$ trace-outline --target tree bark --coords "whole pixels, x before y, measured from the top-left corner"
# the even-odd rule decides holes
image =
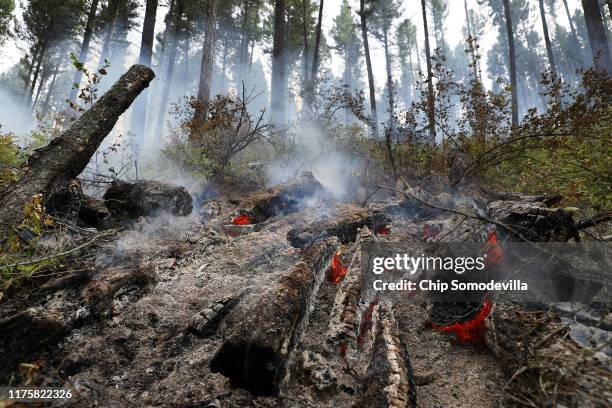
[[[30,88],[28,100],[28,104],[32,102],[32,99],[37,80],[39,75],[42,62],[43,59],[45,54],[46,48],[46,44],[42,44],[38,55],[38,59],[32,80]]]
[[[79,61],[85,64],[89,53],[90,43],[95,25],[97,9],[99,0],[92,0],[88,14],[79,56]],[[78,94],[82,77],[82,73],[80,70],[76,70],[73,80],[72,87],[70,93],[70,101],[75,102]],[[79,84],[76,87],[75,84]]]
[[[364,51],[368,76],[369,94],[372,125],[373,136],[377,139],[379,137],[377,113],[375,87],[368,40],[367,18],[369,11],[365,11],[365,0],[360,0],[360,13],[359,11],[362,35],[363,39]]]
[[[503,0],[504,11],[506,23],[507,36],[509,52],[510,77],[512,106],[511,105],[512,115],[512,126],[518,126],[518,105],[517,86],[516,59],[514,41],[513,28],[509,0]]]
[[[396,126],[394,90],[391,66],[391,56],[389,50],[388,31],[384,29],[383,38],[383,43],[385,54],[387,84],[387,88],[390,118],[389,119],[389,128],[385,133],[385,143],[390,166],[393,174],[394,180],[397,180],[397,172],[392,150],[392,138],[395,136]]]
[[[195,108],[193,123],[193,128],[196,129],[206,122],[210,103],[210,98],[212,79],[212,73],[214,61],[214,51],[216,20],[216,0],[208,0],[208,4],[206,12],[206,24],[204,41],[199,83],[197,99],[198,103]]]
[[[555,62],[551,43],[549,35],[548,26],[546,19],[546,14],[543,0],[539,0],[539,6],[542,23],[545,42],[548,57],[552,76],[555,80],[557,77],[557,71]]]
[[[598,0],[582,0],[583,9],[586,22],[586,26],[592,53],[594,58],[596,58],[595,65],[598,69],[605,70],[610,74],[612,71],[612,59],[601,12],[599,6]]]
[[[158,132],[163,133],[164,125],[164,121],[166,113],[166,108],[172,83],[177,52],[181,21],[183,12],[183,0],[178,0],[176,6],[176,15],[173,16],[174,20],[172,34],[172,42],[168,59],[168,64],[164,80],[164,85],[158,115],[158,120],[156,128]]]
[[[286,41],[286,24],[285,20],[286,8],[286,0],[276,0],[274,11],[274,34],[272,56],[272,74],[271,97],[271,114],[273,122],[280,124],[286,123],[287,119],[286,105],[288,81],[287,70]]]
[[[321,38],[322,24],[324,0],[320,0],[319,11],[316,29],[315,45],[312,64],[311,79],[313,80],[317,77],[319,61],[319,54]]]
[[[147,0],[146,4],[141,41],[139,60],[139,64],[149,67],[151,66],[154,37],[154,32],[158,0]],[[148,91],[145,89],[141,98],[135,104],[131,124],[132,131],[136,136],[136,155],[139,156],[144,145],[146,130],[146,117],[147,109]]]
[[[27,76],[25,80],[24,86],[21,97],[22,100],[25,100],[30,83],[30,78],[34,69],[38,57],[38,53],[40,49],[40,44],[37,43],[33,51],[32,55],[32,59],[29,65],[28,70]]]
[[[427,21],[426,0],[421,0],[424,28],[427,75],[427,80],[428,92],[427,99],[428,117],[429,131],[432,145],[434,145],[436,137],[435,120],[435,106],[433,82],[433,77],[429,39],[429,34]]]
[[[112,129],[120,116],[155,76],[152,70],[140,65],[134,65],[87,111],[76,120],[67,130],[44,147],[33,151],[17,183],[10,188],[7,194],[0,198],[0,225],[4,228],[14,226],[23,219],[23,207],[34,195],[50,193],[57,182],[77,177],[85,168],[104,139]]]

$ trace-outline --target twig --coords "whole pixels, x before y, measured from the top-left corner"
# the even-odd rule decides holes
[[[94,243],[98,239],[107,236],[111,235],[116,232],[116,230],[112,230],[101,234],[97,235],[87,242],[83,244],[69,250],[48,256],[40,258],[33,260],[18,262],[13,264],[8,265],[0,266],[0,271],[10,269],[17,267],[30,265],[56,258],[65,256],[78,251]]]
[[[393,188],[381,185],[376,185],[376,187],[392,191],[403,194],[408,197],[413,199],[428,207],[452,213],[463,216],[469,218],[478,220],[498,226],[504,229],[513,234],[519,238],[524,241],[529,242],[530,240],[525,237],[513,228],[508,225],[487,217],[476,214],[471,214],[461,211],[440,206],[435,205],[421,199],[413,195],[406,192],[394,189]]]

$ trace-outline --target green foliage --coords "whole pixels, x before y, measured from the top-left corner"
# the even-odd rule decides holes
[[[17,169],[22,162],[23,158],[18,147],[13,143],[14,136],[11,134],[4,134],[0,133],[0,190],[8,186],[17,180]]]

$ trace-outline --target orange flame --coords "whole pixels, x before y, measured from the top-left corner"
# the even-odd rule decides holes
[[[486,243],[488,247],[487,252],[487,264],[490,265],[494,264],[498,262],[502,259],[503,255],[503,251],[497,240],[496,230],[493,230],[489,232]]]
[[[434,329],[441,331],[455,334],[460,343],[468,343],[483,344],[486,330],[485,320],[489,313],[491,308],[491,303],[489,299],[485,298],[483,306],[474,318],[466,322],[462,323],[456,322],[449,325],[445,325],[443,326],[432,323],[431,324]]]
[[[253,223],[253,219],[252,218],[249,214],[243,213],[234,218],[231,222],[235,225],[247,225]]]
[[[335,284],[338,284],[344,277],[348,271],[348,267],[344,267],[341,260],[340,255],[340,250],[333,256],[332,262],[331,269],[330,281]]]

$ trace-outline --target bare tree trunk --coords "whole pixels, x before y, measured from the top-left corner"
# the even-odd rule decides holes
[[[396,131],[395,105],[394,90],[391,66],[391,58],[389,50],[388,30],[384,30],[383,35],[383,43],[385,54],[386,69],[388,98],[390,119],[389,120],[389,128],[386,132],[385,139],[387,154],[394,178],[394,180],[397,180],[397,172],[395,162],[392,151],[392,139],[395,135]]]
[[[250,39],[249,37],[248,22],[250,6],[250,0],[244,0],[243,3],[242,18],[241,37],[239,53],[238,80],[243,80],[245,75],[245,68],[248,62],[249,48],[249,43]]]
[[[43,116],[47,114],[50,104],[50,98],[53,92],[56,80],[59,73],[59,69],[61,65],[61,63],[64,58],[64,54],[62,54],[58,59],[55,66],[51,81],[49,85],[49,88],[46,94],[41,111]]]
[[[152,59],[154,36],[154,31],[158,4],[158,0],[147,0],[146,4],[141,41],[139,60],[139,64],[150,67]],[[139,156],[144,145],[146,132],[146,119],[148,95],[148,91],[145,89],[142,96],[135,104],[133,114],[131,121],[132,132],[136,135],[137,156]]]
[[[310,100],[309,79],[310,70],[309,69],[308,64],[310,52],[310,46],[308,25],[307,12],[308,14],[307,0],[302,0],[302,39],[304,50],[303,48],[302,71],[302,75],[303,87],[305,91],[307,100]]]
[[[22,100],[25,100],[30,83],[30,78],[31,76],[38,59],[38,54],[40,50],[40,44],[37,43],[32,54],[32,59],[29,65],[28,71],[21,97]]]
[[[425,0],[421,0],[424,27],[425,45],[427,73],[427,79],[428,93],[427,97],[428,117],[429,131],[432,145],[435,144],[436,135],[435,122],[435,106],[433,82],[433,75],[431,59],[431,54],[429,42],[429,36],[427,20],[426,4]]]
[[[372,125],[373,135],[376,140],[379,136],[376,103],[376,98],[373,73],[372,69],[368,38],[367,19],[369,11],[365,11],[365,0],[360,0],[360,12],[359,12],[361,24],[362,38],[363,36],[364,51],[366,62],[368,76],[369,94]]]
[[[40,53],[39,51],[38,59],[32,80],[30,88],[29,95],[28,103],[31,103],[33,95],[37,80],[39,75],[42,62],[43,59],[45,54],[46,48],[46,44],[42,44],[40,48]]]
[[[155,76],[152,70],[144,66],[134,65],[88,110],[84,113],[61,135],[53,140],[45,147],[35,150],[30,157],[18,182],[11,187],[7,194],[0,197],[0,227],[9,228],[18,224],[24,218],[23,209],[35,194],[45,194],[51,192],[58,181],[77,177],[85,168],[104,139],[112,129],[120,116]]]
[[[85,64],[89,53],[90,43],[95,25],[96,16],[99,0],[92,0],[88,14],[79,56],[79,61]],[[70,94],[70,101],[75,102],[79,89],[82,77],[82,72],[77,69],[74,75],[73,82]],[[77,86],[74,84],[80,84]]]
[[[273,123],[286,123],[286,106],[288,79],[287,70],[286,39],[286,24],[285,20],[286,8],[286,4],[285,0],[275,0],[274,17],[274,34],[272,56],[272,74],[271,97],[271,112]]]
[[[598,57],[596,60],[596,67],[600,69],[605,70],[609,73],[612,73],[612,59],[601,12],[599,6],[598,0],[582,0],[582,3],[585,17],[587,30],[592,53],[594,58]]]
[[[214,49],[216,22],[216,0],[208,0],[206,15],[206,24],[204,41],[199,83],[197,99],[198,103],[195,108],[193,123],[194,129],[206,122],[210,103],[210,98],[212,78],[212,73],[214,61]]]
[[[512,112],[512,126],[518,126],[518,109],[517,84],[516,61],[514,41],[513,28],[509,0],[503,0],[504,11],[506,23],[508,45],[509,49],[510,80],[511,84]]]
[[[164,124],[166,112],[166,108],[173,79],[176,56],[182,16],[183,12],[183,0],[178,0],[176,6],[176,11],[175,11],[172,34],[172,42],[168,59],[168,64],[164,80],[164,86],[160,103],[157,126],[156,129],[163,135]]]
[[[548,26],[546,19],[546,15],[543,0],[539,0],[539,6],[542,23],[544,36],[551,72],[553,79],[557,79],[557,71],[555,62],[551,43],[549,35]]]
[[[118,0],[111,0],[109,3],[109,7],[112,7],[113,16],[111,21],[106,29],[106,33],[100,57],[98,64],[97,69],[100,69],[104,64],[105,59],[109,57],[110,46],[112,41],[116,23],[118,10]]]
[[[183,79],[184,83],[183,84],[185,94],[189,93],[188,87],[189,81],[189,61],[190,39],[191,35],[190,31],[186,29],[185,32],[185,41],[183,51],[183,58],[184,62],[183,66],[184,70]]]
[[[324,0],[320,0],[319,11],[316,29],[315,45],[313,59],[311,77],[313,80],[317,77],[319,61],[319,54],[321,38],[322,24]]]
[[[580,44],[570,11],[568,5],[567,0],[563,0],[564,8],[568,19],[570,30],[572,34],[572,39],[573,45],[575,49],[580,51],[580,54],[584,68],[590,64],[588,56],[586,51]]]

